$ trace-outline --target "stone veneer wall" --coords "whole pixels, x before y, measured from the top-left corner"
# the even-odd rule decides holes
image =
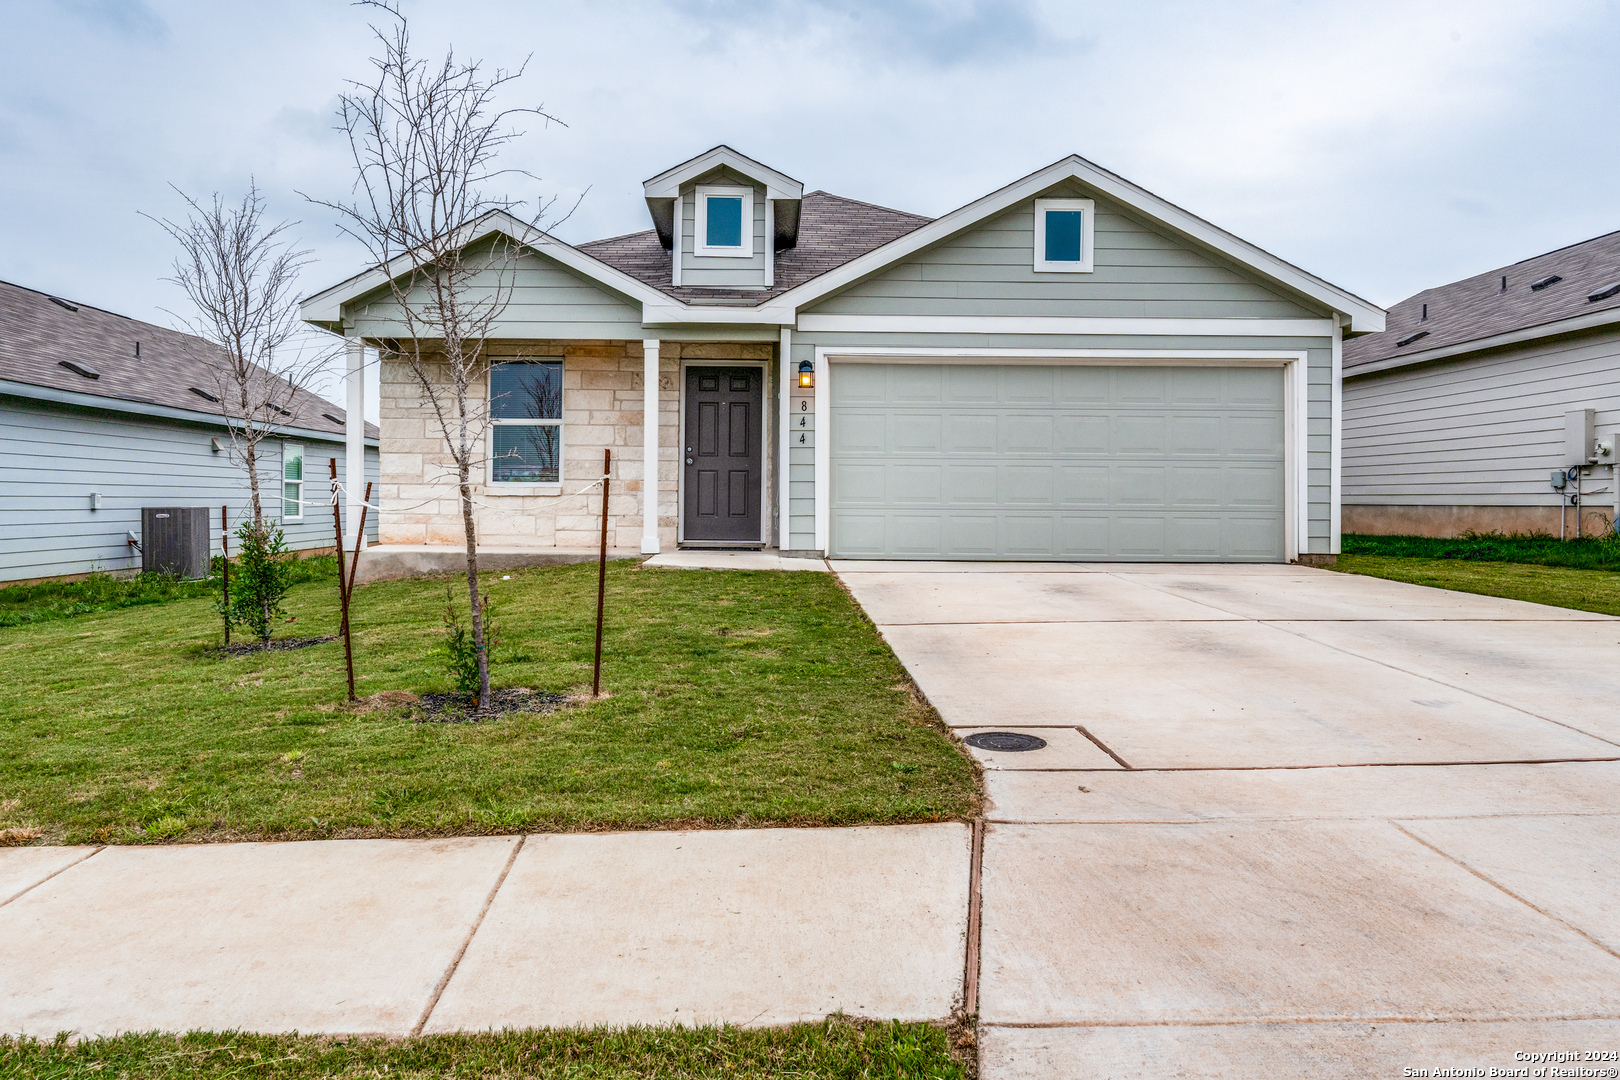
[[[533,549],[592,550],[600,539],[600,488],[577,493],[600,476],[603,449],[613,451],[608,546],[639,551],[642,527],[643,355],[641,341],[505,341],[491,347],[491,357],[564,357],[562,495],[492,493],[482,464],[474,472],[479,544],[486,546]],[[451,457],[431,411],[422,403],[420,390],[407,363],[383,359],[380,378],[380,543],[461,545],[463,532]],[[771,360],[776,348],[770,343],[665,343],[660,346],[659,448],[657,507],[660,544],[665,552],[676,547],[678,508],[679,369],[681,360]],[[769,369],[766,380],[766,411],[772,413]],[[487,391],[487,379],[474,392],[481,403]],[[775,455],[767,444],[766,469]]]

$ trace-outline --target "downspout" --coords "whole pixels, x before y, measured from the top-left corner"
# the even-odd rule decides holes
[[[1341,553],[1342,513],[1342,482],[1341,478],[1343,447],[1342,412],[1342,382],[1343,374],[1342,343],[1343,333],[1340,314],[1335,313],[1333,317],[1332,346],[1332,370],[1330,440],[1330,553],[1336,556]]]

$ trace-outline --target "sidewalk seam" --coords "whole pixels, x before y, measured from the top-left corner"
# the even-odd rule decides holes
[[[418,1020],[409,1033],[411,1037],[420,1036],[438,1003],[486,916],[524,845],[527,839],[526,834],[519,838],[496,881],[491,889],[460,947],[451,960],[445,972],[436,985]]]
[[[982,861],[986,820],[982,815],[973,822],[970,834],[970,868],[963,1008],[966,1016],[973,1017],[978,1011],[978,987],[981,950],[982,904]]]
[[[102,851],[106,850],[106,844],[95,849],[78,859],[42,878],[11,896],[0,901],[1,908],[18,899],[57,876],[81,864]]]

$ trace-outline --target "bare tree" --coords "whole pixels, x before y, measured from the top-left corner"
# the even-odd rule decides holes
[[[453,466],[464,526],[467,587],[479,675],[478,707],[489,707],[490,691],[483,608],[480,595],[473,479],[488,421],[488,403],[478,391],[488,371],[487,343],[492,330],[511,298],[520,244],[504,234],[470,248],[474,223],[494,212],[513,213],[523,202],[490,193],[486,186],[500,176],[522,172],[497,168],[498,151],[522,134],[510,125],[519,114],[553,119],[538,108],[500,108],[496,98],[524,69],[484,71],[479,62],[460,62],[451,51],[438,63],[413,55],[407,20],[391,2],[368,0],[392,19],[386,30],[372,26],[382,55],[371,58],[375,73],[369,82],[352,82],[341,98],[339,117],[357,169],[354,200],[344,203],[311,200],[339,212],[343,231],[363,244],[389,281],[399,333],[388,342],[389,354],[410,366],[422,399],[443,437]],[[548,206],[539,206],[530,222],[536,226]]]
[[[264,199],[252,184],[238,204],[228,203],[216,192],[208,205],[176,189],[190,211],[184,223],[152,217],[180,246],[171,281],[183,288],[196,314],[175,316],[194,335],[213,347],[198,347],[195,356],[211,374],[217,408],[229,431],[231,460],[247,471],[254,527],[263,530],[264,515],[260,471],[260,443],[286,427],[298,425],[307,395],[303,392],[329,361],[330,353],[307,351],[289,358],[284,347],[301,328],[295,282],[309,252],[295,248],[286,236],[293,223],[267,223]]]

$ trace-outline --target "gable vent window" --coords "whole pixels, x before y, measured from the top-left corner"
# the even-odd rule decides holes
[[[1552,275],[1533,282],[1530,287],[1534,291],[1539,291],[1547,288],[1563,280],[1561,275]]]
[[[1417,341],[1429,335],[1429,331],[1424,330],[1407,336],[1396,341],[1396,347],[1404,347]]]
[[[562,457],[562,436],[563,362],[559,360],[526,360],[495,363],[490,368],[490,482],[494,485],[560,484],[560,464]]]
[[[1081,199],[1037,199],[1035,205],[1033,268],[1036,272],[1083,273],[1093,271],[1094,201]]]
[[[197,387],[189,387],[189,392],[212,403],[217,403],[221,400],[217,396],[207,391]]]
[[[1590,294],[1587,298],[1589,302],[1595,302],[1610,298],[1620,293],[1620,283],[1614,283]]]
[[[298,521],[303,519],[304,448],[301,444],[284,443],[282,469],[284,507],[282,517],[283,521]]]
[[[100,378],[100,373],[87,365],[68,360],[61,360],[59,365],[85,378],[95,380]]]
[[[696,192],[695,255],[748,258],[754,255],[753,189],[733,187],[699,187]]]

